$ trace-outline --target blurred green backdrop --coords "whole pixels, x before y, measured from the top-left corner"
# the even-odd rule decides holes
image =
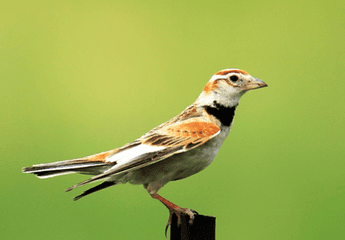
[[[248,93],[243,98],[237,112],[233,129],[215,161],[203,172],[181,181],[170,183],[160,191],[163,196],[180,205],[198,210],[201,214],[217,216],[217,239],[345,239],[344,87],[345,63],[344,1],[204,1],[14,1],[0,2],[0,132],[1,162],[0,239],[163,239],[168,212],[162,204],[152,199],[141,186],[121,185],[100,192],[76,202],[70,200],[87,188],[65,193],[64,189],[87,178],[82,175],[70,175],[41,181],[31,175],[21,173],[21,168],[34,164],[80,157],[115,148],[133,140],[152,128],[176,115],[195,100],[211,76],[221,68],[240,68],[265,81],[270,87]]]

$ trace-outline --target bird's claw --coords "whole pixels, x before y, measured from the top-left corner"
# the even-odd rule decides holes
[[[169,209],[169,217],[165,230],[165,235],[167,238],[167,233],[168,229],[172,222],[172,217],[174,213],[177,217],[177,225],[180,226],[182,222],[181,219],[181,215],[188,215],[189,217],[189,224],[192,225],[195,217],[195,215],[199,215],[197,211],[190,209],[186,208],[182,208],[178,210],[176,209]]]

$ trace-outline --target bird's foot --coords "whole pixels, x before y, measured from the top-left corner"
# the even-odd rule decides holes
[[[182,208],[178,206],[173,207],[175,208],[168,208],[169,210],[169,217],[165,230],[165,235],[167,238],[167,231],[169,227],[172,223],[172,216],[175,214],[177,217],[177,225],[180,226],[182,222],[181,217],[183,215],[188,215],[189,217],[189,224],[192,225],[195,217],[198,213],[194,210],[186,208]]]
[[[165,235],[167,238],[167,231],[172,222],[172,217],[174,213],[177,216],[178,220],[177,224],[180,226],[182,222],[181,220],[181,216],[184,215],[188,215],[189,217],[189,224],[193,224],[194,218],[194,216],[198,214],[197,212],[191,209],[186,208],[182,208],[164,198],[159,195],[160,194],[154,193],[150,193],[150,190],[149,192],[152,198],[156,199],[163,203],[169,210],[169,217],[168,222],[165,229]]]

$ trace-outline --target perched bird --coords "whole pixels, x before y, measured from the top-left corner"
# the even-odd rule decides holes
[[[236,109],[243,94],[250,90],[268,86],[264,82],[253,77],[243,70],[235,69],[224,69],[213,75],[196,101],[177,116],[153,129],[138,139],[119,148],[86,157],[69,160],[34,165],[30,167],[23,168],[23,173],[32,173],[43,179],[71,173],[77,173],[95,175],[89,179],[70,187],[65,191],[69,191],[80,186],[97,181],[103,181],[102,183],[85,191],[73,199],[76,200],[95,192],[120,183],[142,184],[152,198],[159,200],[169,209],[170,214],[166,230],[171,223],[172,214],[176,214],[180,223],[181,214],[188,214],[192,222],[194,218],[194,213],[191,209],[179,207],[158,194],[159,190],[170,181],[183,179],[201,171],[209,165],[216,156],[221,146],[228,135],[232,125]]]

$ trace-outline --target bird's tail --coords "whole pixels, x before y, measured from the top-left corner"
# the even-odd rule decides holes
[[[117,149],[113,150],[86,157],[49,163],[37,164],[31,167],[27,167],[23,168],[23,173],[30,173],[34,174],[39,178],[43,179],[67,174],[76,173],[86,174],[93,175],[97,175],[101,173],[105,170],[113,166],[115,164],[111,162],[106,162],[106,157],[116,152]]]
[[[39,178],[43,179],[67,174],[75,173],[90,174],[95,175],[100,173],[106,169],[112,166],[102,161],[90,161],[87,159],[80,158],[82,159],[76,159],[61,161],[50,163],[36,164],[31,167],[27,167],[23,168],[23,173],[30,173],[34,174]]]
[[[35,174],[38,178],[43,179],[62,175],[74,173],[78,173],[92,175],[97,175],[97,178],[94,177],[83,182],[75,185],[65,190],[69,191],[79,186],[92,182],[102,180],[106,180],[106,181],[92,188],[87,190],[80,195],[74,198],[75,201],[85,196],[116,184],[116,182],[112,180],[108,180],[105,178],[100,177],[103,176],[105,171],[110,168],[116,164],[116,162],[107,162],[106,159],[109,156],[116,153],[119,149],[115,149],[105,152],[104,152],[86,157],[49,163],[37,164],[30,167],[26,167],[22,169],[24,173],[30,173]]]

